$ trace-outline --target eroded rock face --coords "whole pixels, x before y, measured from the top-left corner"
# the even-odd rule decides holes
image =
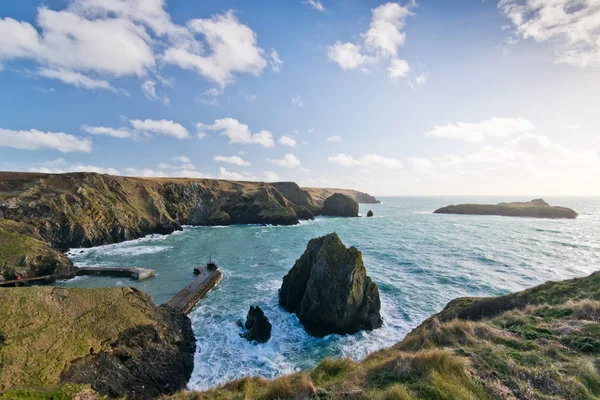
[[[93,389],[112,398],[119,397],[146,399],[154,399],[164,394],[169,394],[185,388],[193,370],[193,357],[195,350],[195,341],[190,320],[180,312],[168,307],[160,307],[157,314],[157,324],[136,326],[128,329],[120,334],[117,340],[110,344],[110,349],[100,351],[96,354],[90,348],[90,355],[74,361],[61,375],[61,381],[66,382],[91,384]]]
[[[326,236],[311,240],[308,244],[307,249],[284,278],[279,294],[279,303],[286,311],[296,313],[307,332],[315,336],[322,336],[333,333],[342,334],[352,334],[362,330],[371,330],[381,327],[382,321],[380,314],[380,299],[377,285],[368,277],[362,259],[362,254],[354,247],[346,248],[335,232]]]
[[[351,217],[358,217],[359,205],[355,200],[344,194],[339,193],[335,193],[324,201],[323,207],[321,211],[322,215],[330,216]]]
[[[258,306],[251,306],[247,315],[244,326],[246,330],[241,336],[251,342],[264,343],[270,339],[272,326],[262,309]]]

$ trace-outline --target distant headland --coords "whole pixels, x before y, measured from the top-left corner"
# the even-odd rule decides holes
[[[545,218],[554,219],[575,219],[579,215],[575,211],[569,208],[558,206],[551,206],[542,199],[535,199],[528,202],[522,202],[500,203],[495,205],[489,204],[467,204],[451,205],[437,209],[434,213],[439,214],[485,215],[520,217]]]

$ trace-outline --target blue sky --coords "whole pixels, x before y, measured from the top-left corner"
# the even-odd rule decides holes
[[[592,185],[600,172],[600,69],[600,7],[597,0],[540,0],[383,2],[342,0],[302,1],[274,1],[46,0],[0,3],[0,170],[63,172],[85,170],[135,176],[182,176],[250,180],[293,180],[305,186],[349,187],[380,195],[431,194],[600,195],[599,185]]]

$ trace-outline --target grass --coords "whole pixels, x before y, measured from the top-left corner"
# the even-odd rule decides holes
[[[70,289],[54,287],[27,287],[25,288],[0,288],[0,331],[3,337],[0,347],[0,391],[18,387],[46,387],[60,384],[60,373],[68,366],[70,361],[88,355],[91,347],[97,352],[108,347],[124,330],[136,326],[153,323],[154,305],[147,295],[129,288],[85,289]]]
[[[345,359],[325,359],[314,369],[268,381],[258,378],[247,378],[204,392],[182,392],[167,398],[177,400],[206,399],[361,399],[373,400],[445,399],[503,399],[512,398],[535,399],[600,399],[600,326],[598,319],[600,308],[600,272],[586,278],[549,283],[521,292],[493,299],[458,299],[450,303],[444,311],[426,321],[393,347],[373,353],[360,363]]]

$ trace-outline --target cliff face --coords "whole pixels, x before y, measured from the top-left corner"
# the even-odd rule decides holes
[[[440,208],[433,213],[440,214],[454,214],[477,215],[494,215],[501,216],[524,217],[559,219],[574,219],[579,215],[573,210],[565,207],[555,206],[551,206],[542,199],[536,199],[529,202],[500,203],[496,205],[486,204],[466,204],[452,205]]]
[[[313,370],[301,372],[272,381],[256,378],[246,378],[204,393],[183,392],[169,398],[180,400],[192,399],[241,398],[251,392],[250,398],[256,398],[397,399],[600,399],[600,300],[600,271],[588,277],[559,282],[549,282],[531,289],[501,297],[487,298],[464,298],[452,300],[443,311],[427,320],[393,347],[373,353],[360,363],[346,359],[326,359]]]
[[[155,306],[148,295],[131,288],[71,289],[54,287],[0,288],[0,357],[2,364],[0,371],[0,392],[17,387],[45,387],[68,383],[88,384],[101,393],[112,397],[151,398],[185,388],[192,372],[195,341],[189,319],[172,309]]]
[[[264,183],[223,181],[206,179],[132,178],[88,173],[52,174],[13,173],[0,172],[0,218],[18,221],[28,225],[55,248],[62,249],[100,245],[137,238],[149,233],[168,233],[181,229],[181,225],[245,224],[257,223],[290,225],[297,224],[299,219],[312,218],[320,209],[313,197],[293,183],[268,184]]]

